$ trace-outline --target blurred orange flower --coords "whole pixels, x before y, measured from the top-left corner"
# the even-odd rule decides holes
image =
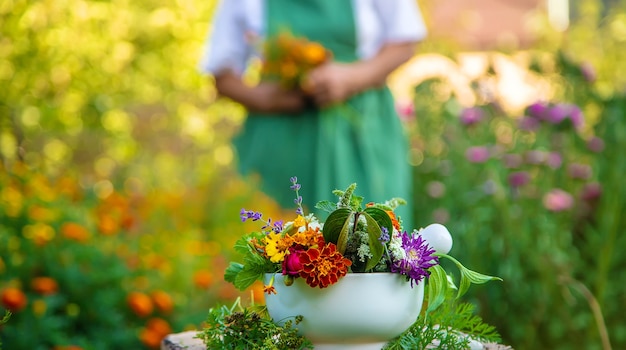
[[[169,313],[173,310],[174,304],[172,299],[170,295],[164,291],[158,290],[151,293],[152,300],[154,304],[161,312],[165,313]]]
[[[66,238],[80,242],[86,242],[89,238],[90,234],[86,228],[79,224],[71,222],[67,222],[62,225],[61,230],[62,235]]]
[[[2,291],[0,298],[3,306],[7,309],[13,312],[17,312],[23,309],[27,304],[27,298],[23,291],[18,288],[12,287],[8,287]]]
[[[212,284],[213,280],[213,275],[210,271],[204,270],[200,270],[196,272],[195,273],[193,277],[194,283],[198,288],[205,289],[209,288]]]
[[[155,317],[148,320],[145,328],[143,328],[140,334],[140,338],[143,344],[150,348],[156,349],[160,347],[160,344],[163,338],[165,338],[172,330],[168,322],[164,319]]]
[[[127,302],[129,306],[134,313],[140,317],[145,317],[149,315],[153,312],[153,308],[154,308],[152,300],[149,296],[143,293],[139,292],[131,292],[127,298]]]
[[[31,286],[34,291],[42,295],[48,295],[56,293],[58,290],[58,285],[56,281],[52,278],[48,277],[35,277],[31,282]]]

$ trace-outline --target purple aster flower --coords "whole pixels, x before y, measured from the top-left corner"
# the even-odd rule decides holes
[[[460,119],[461,123],[467,126],[473,125],[478,123],[484,119],[484,113],[482,109],[478,107],[467,108],[463,109],[460,115]]]
[[[465,154],[467,159],[471,162],[474,163],[482,163],[486,162],[489,158],[490,156],[490,152],[488,148],[483,146],[475,146],[467,149]]]
[[[410,234],[405,231],[402,235],[402,247],[405,253],[403,258],[399,260],[393,261],[391,268],[391,272],[403,274],[411,281],[411,286],[420,282],[427,276],[429,276],[427,269],[438,264],[438,257],[433,255],[436,251],[428,245],[419,235]]]
[[[543,200],[543,204],[546,209],[556,212],[568,210],[573,207],[574,201],[573,196],[567,192],[561,189],[554,189],[544,195]]]

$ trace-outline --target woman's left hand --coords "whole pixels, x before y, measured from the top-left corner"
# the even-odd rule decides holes
[[[321,107],[325,107],[337,103],[343,102],[359,91],[354,82],[358,79],[355,79],[355,70],[353,66],[349,64],[345,64],[334,62],[330,62],[314,69],[308,76],[303,85],[303,90],[312,97],[316,104]]]

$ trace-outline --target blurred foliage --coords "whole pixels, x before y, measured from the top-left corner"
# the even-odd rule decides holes
[[[532,118],[540,104],[533,104],[522,110],[506,110],[495,85],[500,75],[492,66],[472,82],[475,106],[462,105],[451,82],[444,77],[429,79],[416,86],[414,105],[416,118],[407,124],[412,140],[412,154],[415,164],[415,210],[416,222],[426,224],[433,221],[446,223],[455,238],[454,255],[473,264],[478,269],[504,278],[504,287],[473,290],[469,299],[479,304],[480,314],[502,334],[505,342],[516,348],[595,349],[622,348],[626,346],[626,326],[622,314],[622,307],[626,301],[622,286],[626,283],[626,277],[620,268],[626,261],[617,247],[626,246],[625,238],[619,233],[626,230],[626,222],[622,216],[626,203],[626,192],[620,182],[626,167],[626,73],[623,29],[626,25],[625,4],[603,17],[600,4],[594,1],[580,1],[578,19],[566,33],[552,32],[546,26],[543,40],[527,53],[527,71],[550,83],[551,93],[537,102],[582,110],[585,124],[576,129],[572,119],[546,114],[541,121]]]
[[[243,109],[230,101],[216,100],[212,82],[198,73],[196,67],[216,1],[169,1],[84,0],[52,1],[4,0],[0,2],[0,244],[0,290],[3,308],[15,310],[0,332],[4,348],[63,349],[72,346],[89,349],[153,347],[165,332],[199,328],[213,304],[242,297],[221,279],[234,242],[248,228],[238,220],[239,208],[252,204],[271,217],[282,217],[276,204],[258,191],[254,179],[241,179],[233,169],[234,154],[229,141],[243,120]],[[626,112],[626,2],[608,1],[582,0],[572,4],[575,18],[566,32],[550,31],[547,19],[539,14],[531,23],[538,40],[528,55],[528,69],[551,83],[546,102],[577,104],[585,114],[585,128],[543,123],[536,131],[520,130],[519,121],[526,110],[508,111],[489,88],[499,73],[492,70],[473,82],[476,106],[464,106],[444,79],[426,81],[416,87],[415,111],[417,118],[407,122],[415,168],[415,222],[425,225],[433,221],[445,222],[455,237],[454,255],[478,269],[505,278],[503,288],[477,288],[468,295],[485,321],[496,326],[506,342],[516,348],[601,349],[604,329],[613,348],[626,348],[626,326],[619,310],[626,302],[622,288],[626,277],[618,268],[626,263],[618,248],[623,246],[625,190],[621,183],[625,172]],[[573,207],[557,212],[546,209],[543,196],[557,188],[573,197]],[[423,43],[420,52],[436,52],[454,59],[463,47],[432,38]],[[556,152],[563,162],[558,166],[526,163],[529,154],[543,156]],[[485,118],[469,127],[458,118],[469,107],[480,108]],[[483,163],[468,162],[466,151],[489,149],[489,158]],[[508,176],[524,171],[530,182],[512,189]],[[593,170],[582,179],[570,177],[571,165]],[[581,197],[582,192],[597,185],[601,188],[600,197]],[[515,169],[503,159],[523,159]]]

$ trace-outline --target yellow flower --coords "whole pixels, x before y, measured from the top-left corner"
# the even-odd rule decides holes
[[[302,215],[298,215],[296,219],[294,221],[294,226],[297,227],[302,227],[306,225],[306,221],[304,217]]]
[[[280,233],[272,232],[264,237],[264,241],[266,244],[265,251],[271,262],[277,263],[283,261],[286,253],[288,249],[291,245],[293,241],[291,237],[287,235],[283,237]]]

